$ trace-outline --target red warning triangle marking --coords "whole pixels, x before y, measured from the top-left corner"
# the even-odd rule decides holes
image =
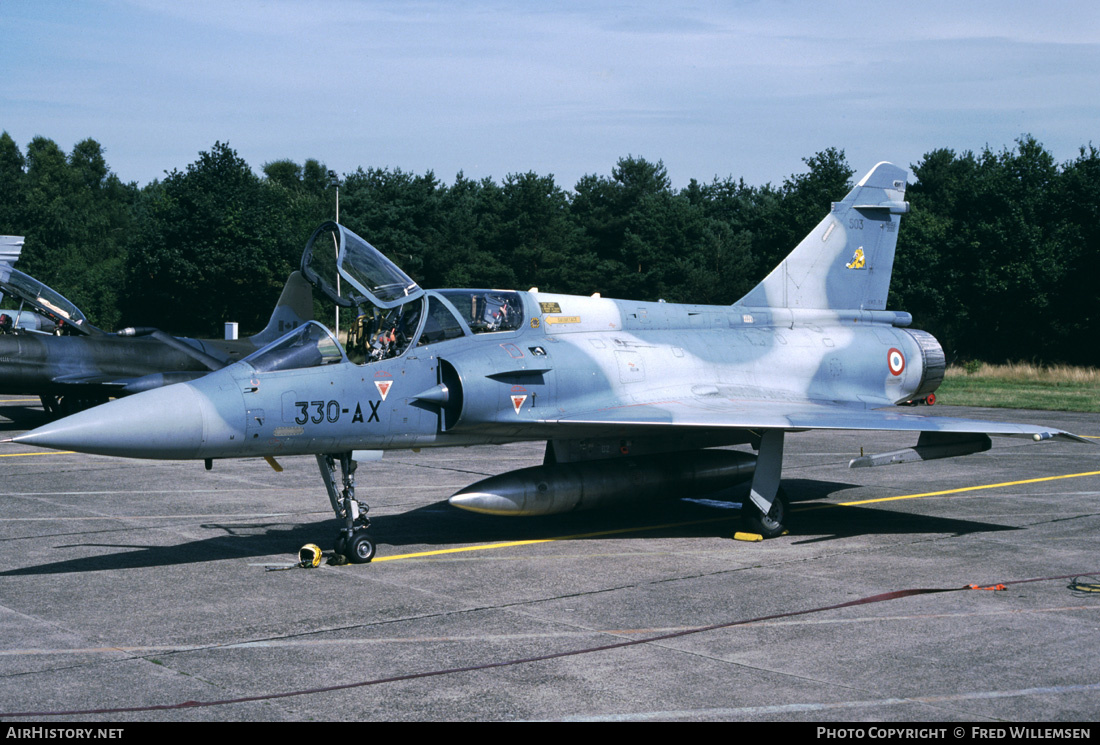
[[[389,391],[392,385],[392,381],[375,381],[375,385],[379,392],[383,401],[385,401]]]
[[[522,407],[528,395],[512,395],[511,399],[516,413],[519,414]]]

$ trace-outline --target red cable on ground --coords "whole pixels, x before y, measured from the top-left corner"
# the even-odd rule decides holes
[[[60,716],[125,713],[207,707],[270,700],[384,684],[389,683],[504,667],[611,650],[677,638],[709,631],[766,621],[792,617],[920,595],[975,589],[1007,589],[1008,585],[1081,577],[1082,573],[1069,575],[1009,581],[990,586],[969,585],[962,587],[931,589],[910,589],[879,594],[838,604],[805,610],[780,613],[742,620],[715,624],[648,637],[581,649],[492,663],[416,673],[344,684],[277,693],[209,701],[188,701],[175,704],[61,711],[15,712],[0,712],[0,718]]]

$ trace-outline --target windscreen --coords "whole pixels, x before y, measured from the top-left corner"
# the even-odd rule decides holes
[[[328,329],[316,321],[310,321],[242,360],[260,372],[309,368],[338,363],[346,360],[336,339]]]

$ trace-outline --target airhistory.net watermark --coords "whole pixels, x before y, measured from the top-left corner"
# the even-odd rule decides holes
[[[5,731],[5,739],[62,739],[66,740],[89,739],[121,739],[123,735],[123,728],[72,728],[35,726],[29,727],[8,726]]]

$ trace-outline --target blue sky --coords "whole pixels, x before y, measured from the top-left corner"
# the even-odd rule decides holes
[[[1094,140],[1100,118],[1100,4],[1092,2],[857,2],[800,2],[400,2],[273,0],[0,0],[0,124],[23,149],[34,135],[46,135],[67,151],[89,136],[105,146],[109,166],[125,180],[143,183],[185,166],[218,141],[227,142],[257,170],[268,160],[317,158],[339,173],[372,166],[434,172],[448,183],[459,170],[472,179],[533,170],[569,189],[586,173],[609,174],[617,159],[630,154],[664,162],[675,186],[732,175],[757,186],[803,170],[802,159],[832,145],[845,150],[851,165],[861,173],[882,159],[908,166],[934,148],[999,150],[1029,132],[1063,161]]]

